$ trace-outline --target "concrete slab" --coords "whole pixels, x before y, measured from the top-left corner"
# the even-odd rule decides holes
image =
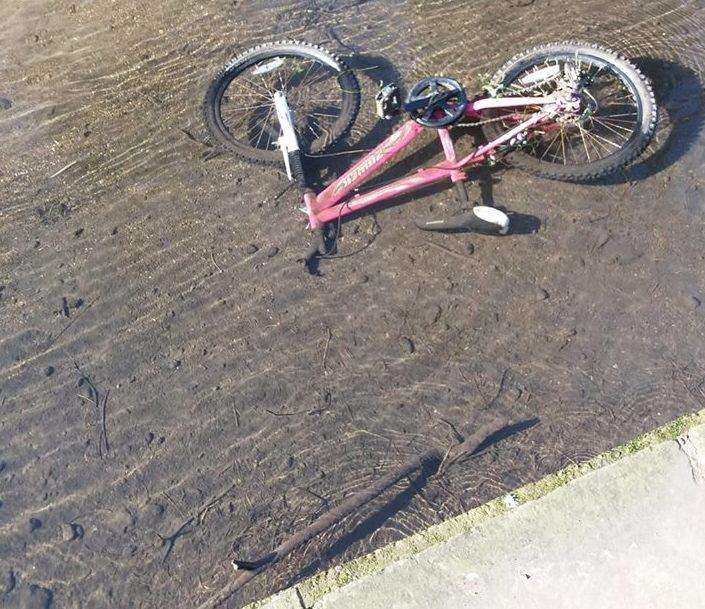
[[[686,436],[649,447],[569,483],[542,498],[516,508],[446,542],[395,563],[381,571],[326,594],[314,604],[315,609],[364,609],[499,608],[642,609],[689,609],[705,605],[705,526],[705,482],[701,475],[705,468],[705,425],[691,429]]]

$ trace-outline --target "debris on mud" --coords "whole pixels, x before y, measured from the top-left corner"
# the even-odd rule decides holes
[[[62,540],[67,542],[81,539],[84,534],[84,530],[81,524],[75,523],[62,523],[60,526]]]
[[[29,519],[28,524],[28,533],[32,533],[41,528],[42,528],[43,524],[41,520],[39,518],[33,517]]]
[[[32,583],[27,589],[21,590],[21,601],[20,606],[26,609],[48,609],[52,606],[53,600],[53,592],[49,589]]]
[[[545,289],[541,287],[537,287],[534,291],[534,297],[537,302],[548,300],[550,296],[549,292]]]
[[[268,248],[266,252],[266,257],[271,258],[275,256],[279,253],[279,249],[277,246],[273,245]]]
[[[251,255],[257,252],[259,248],[256,244],[248,244],[245,248],[245,253],[249,255]]]
[[[8,594],[13,591],[16,585],[16,578],[15,574],[13,570],[8,570],[3,578],[3,594],[7,595]]]
[[[401,345],[404,351],[412,355],[415,351],[415,345],[413,341],[409,338],[407,337],[402,337],[401,340]]]
[[[496,414],[491,420],[454,445],[443,454],[440,450],[434,448],[395,467],[362,490],[355,493],[336,506],[316,518],[310,525],[290,535],[272,551],[253,561],[235,559],[231,562],[237,574],[236,578],[199,607],[199,609],[213,609],[228,599],[246,584],[271,565],[283,559],[298,547],[313,539],[334,525],[352,514],[382,494],[399,481],[418,471],[426,478],[436,474],[441,475],[453,464],[473,455],[492,438],[498,439],[497,435],[501,430],[510,428],[508,418]],[[180,534],[184,526],[176,534]]]
[[[429,325],[435,324],[440,318],[442,313],[442,309],[440,305],[432,305],[425,311],[424,318],[425,322]]]

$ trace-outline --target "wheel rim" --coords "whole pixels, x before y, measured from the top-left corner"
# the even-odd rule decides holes
[[[314,57],[287,53],[277,53],[254,59],[238,67],[229,78],[224,81],[218,94],[216,119],[221,129],[229,139],[251,148],[267,152],[276,151],[278,147],[279,127],[274,106],[273,96],[275,91],[284,90],[293,115],[300,146],[304,151],[317,152],[332,143],[334,131],[344,119],[345,90],[340,80],[340,71]]]
[[[587,55],[566,53],[538,58],[522,68],[505,81],[505,87],[512,94],[545,96],[554,93],[567,66],[575,69],[585,84],[580,88],[581,107],[576,116],[565,119],[559,116],[556,120],[532,130],[523,151],[541,162],[567,166],[583,166],[603,161],[619,153],[640,135],[643,111],[638,93],[630,79],[614,65],[603,59]],[[521,85],[522,79],[531,79],[531,75],[552,66],[559,66],[559,75],[538,82],[527,87]],[[504,128],[508,129],[538,110],[538,106],[525,109],[524,114],[513,113],[507,120],[501,121]]]

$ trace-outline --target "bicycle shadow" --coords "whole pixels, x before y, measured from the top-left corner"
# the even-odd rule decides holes
[[[311,171],[310,177],[317,188],[324,187],[332,175],[339,175],[345,172],[351,164],[363,156],[364,152],[357,152],[345,150],[346,146],[352,146],[355,151],[362,151],[371,150],[384,140],[394,129],[400,121],[400,116],[390,120],[374,119],[360,116],[366,109],[363,103],[360,112],[355,122],[374,120],[363,133],[356,132],[356,125],[354,125],[351,133],[327,153],[307,155],[306,159]],[[360,81],[363,77],[371,82],[376,89],[380,82],[400,84],[401,76],[392,63],[382,56],[374,55],[353,54],[341,56]]]
[[[480,166],[477,170],[477,179],[480,189],[480,197],[482,205],[494,207],[502,211],[508,215],[510,220],[510,229],[506,236],[534,234],[539,232],[541,226],[541,222],[539,218],[531,214],[525,214],[509,210],[505,207],[497,203],[494,199],[494,184],[498,182],[495,178],[495,174],[498,170],[485,166]]]

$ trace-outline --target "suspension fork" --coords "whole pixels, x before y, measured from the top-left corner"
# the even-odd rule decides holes
[[[287,174],[289,179],[296,182],[302,194],[306,212],[309,218],[310,229],[315,229],[316,233],[311,246],[302,259],[307,263],[324,250],[324,236],[323,231],[324,225],[317,220],[313,211],[313,205],[316,199],[315,193],[309,185],[304,167],[302,154],[299,145],[292,114],[283,91],[276,91],[273,96],[275,109],[281,132],[278,143],[283,156]]]
[[[296,181],[299,186],[304,190],[307,186],[306,177],[304,172],[302,158],[294,125],[292,114],[283,91],[276,91],[273,96],[276,113],[281,130],[281,134],[277,141],[283,155],[287,174],[290,180]]]

